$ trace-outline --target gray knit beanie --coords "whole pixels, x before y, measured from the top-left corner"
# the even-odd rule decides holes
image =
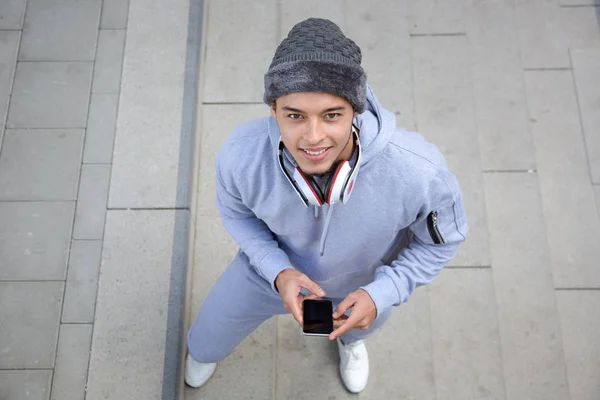
[[[346,37],[335,23],[325,19],[310,18],[295,25],[277,49],[269,69],[264,77],[265,88],[264,102],[270,105],[279,97],[292,93],[301,92],[323,92],[333,94],[345,99],[352,105],[354,110],[360,113],[364,112],[366,101],[366,75],[361,65],[361,50],[352,40]]]

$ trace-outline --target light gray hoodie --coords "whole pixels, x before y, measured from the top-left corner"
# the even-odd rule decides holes
[[[278,148],[280,133],[277,122],[271,117],[251,121],[236,128],[220,149],[216,157],[217,204],[224,226],[259,274],[274,287],[274,279],[285,268],[296,268],[321,286],[330,298],[340,299],[360,288],[366,290],[374,301],[379,315],[391,307],[406,302],[415,287],[429,283],[438,275],[445,264],[454,257],[460,243],[466,239],[468,228],[460,189],[456,178],[448,171],[445,159],[436,146],[424,140],[421,135],[397,128],[394,114],[382,108],[369,86],[367,92],[367,110],[355,118],[354,123],[359,129],[362,150],[361,163],[351,196],[346,204],[324,205],[321,209],[328,217],[315,220],[315,215],[321,211],[306,208],[280,169],[278,162]],[[296,164],[286,151],[285,165],[291,172]]]

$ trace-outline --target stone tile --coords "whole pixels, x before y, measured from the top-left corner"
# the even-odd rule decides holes
[[[464,2],[460,0],[409,0],[407,3],[409,24],[410,24],[410,34],[435,34],[464,33]]]
[[[591,5],[600,4],[600,0],[560,0],[561,5],[566,6]]]
[[[214,162],[216,153],[228,136],[234,131],[236,127],[251,120],[270,116],[269,107],[265,104],[247,104],[243,105],[229,104],[224,105],[203,105],[202,129],[199,133],[199,140],[200,144],[199,155],[201,161],[200,170],[214,170]],[[198,183],[200,186],[208,181],[201,179]],[[214,179],[211,180],[214,189]]]
[[[505,399],[505,393],[495,297],[491,269],[445,269],[437,279],[428,287],[431,311],[431,326],[437,399]]]
[[[17,59],[17,55],[20,38],[20,32],[16,31],[0,31],[0,150],[2,146],[2,141],[8,109]],[[0,26],[2,22],[2,5],[0,5]]]
[[[588,48],[592,47],[597,53],[600,49],[600,30],[598,18],[598,11],[592,7],[561,7],[562,29],[565,33],[567,37],[570,49]]]
[[[64,324],[60,326],[60,331],[56,361],[56,365],[53,379],[51,400],[82,400],[85,396],[86,383],[93,325],[89,324],[80,324],[74,325]]]
[[[416,122],[420,132],[430,141],[438,146],[447,159],[450,170],[456,175],[460,183],[469,222],[469,239],[460,246],[457,256],[450,262],[450,266],[490,266],[488,238],[478,142],[473,103],[472,83],[469,74],[464,73],[470,69],[466,37],[462,36],[412,37],[413,74],[414,72]]]
[[[0,257],[2,264],[0,271],[0,280],[65,280],[66,270],[74,211],[74,204],[70,202],[0,202]]]
[[[23,21],[25,13],[26,5],[27,0],[3,0],[0,4],[0,29],[9,29],[18,30],[22,29],[23,25]]]
[[[102,239],[103,236],[110,177],[110,165],[83,165],[81,171],[81,177],[75,219],[73,239]]]
[[[206,385],[198,389],[185,388],[185,400],[222,398],[226,394],[227,399],[271,399],[276,371],[273,364],[277,337],[277,320],[273,318],[264,323],[235,348],[231,355],[218,364],[216,372]]]
[[[212,286],[234,257],[237,252],[238,247],[222,226],[215,203],[215,190],[214,157],[219,147],[236,126],[251,119],[267,116],[269,112],[267,106],[263,104],[255,105],[203,105],[203,125],[199,132],[199,175],[197,185],[197,201],[195,253],[203,256],[195,258],[191,274],[191,295],[188,322],[194,320],[201,305]],[[272,319],[261,326],[252,334],[223,362],[219,364],[216,374],[208,383],[206,387],[196,390],[186,388],[186,399],[211,398],[227,391],[229,398],[268,398],[264,393],[270,393],[273,389],[271,385],[273,370],[272,362],[274,353],[276,322]],[[252,382],[263,382],[259,385],[250,385],[249,389],[254,397],[244,393],[244,388],[248,386],[248,380],[240,378],[248,375],[250,371],[257,371]],[[257,369],[252,360],[255,354],[263,354],[256,359],[262,366]],[[253,346],[258,341],[260,345],[256,350]],[[263,353],[265,348],[269,351],[268,355]],[[233,386],[235,382],[240,382],[240,386]]]
[[[272,58],[279,43],[277,32],[274,28],[277,24],[277,0],[267,0],[259,2],[240,2],[233,0],[225,0],[212,3],[208,9],[208,18],[209,22],[207,30],[203,98],[203,102],[262,102],[264,90],[264,82],[263,77],[269,66]],[[261,24],[248,24],[248,21],[261,21]]]
[[[600,78],[597,72],[600,70],[600,46],[596,49],[575,49],[571,51],[577,96],[578,102],[585,139],[585,143],[591,178],[593,183],[600,184],[600,135],[598,131],[600,124],[600,111],[598,107],[600,103]]]
[[[594,188],[596,203],[596,209],[598,217],[599,222],[600,220],[600,185],[594,185],[593,188]]]
[[[7,124],[8,128],[84,128],[86,125],[93,63],[84,62],[20,62],[17,66]]]
[[[69,265],[65,289],[65,295],[62,313],[62,323],[93,323],[94,319],[99,273],[101,258],[102,244],[102,240],[92,240],[78,241],[76,240],[72,242]]]
[[[197,192],[196,238],[195,253],[204,255],[196,259],[192,274],[192,309],[198,310],[209,290],[232,260],[237,252],[238,247],[222,226],[216,206],[214,159],[217,151],[230,133],[241,123],[269,115],[268,107],[262,103],[255,105],[205,105],[202,119],[203,123],[198,139],[200,143],[199,154],[200,161],[198,179],[196,184]],[[194,318],[197,311],[193,311],[190,316]],[[211,260],[210,264],[204,260]]]
[[[491,260],[489,250],[489,235],[487,229],[487,217],[485,214],[485,198],[483,186],[482,177],[480,173],[459,172],[459,168],[452,169],[459,181],[464,200],[465,207],[468,219],[469,233],[468,240],[460,245],[457,255],[447,265],[451,267],[458,266],[474,267],[491,265]]]
[[[83,147],[84,131],[77,129],[70,129],[18,130],[6,130],[2,154],[0,158],[0,187],[4,187],[0,195],[0,200],[44,200],[48,201],[65,200],[76,200],[80,165]]]
[[[119,399],[137,398],[142,399],[157,399],[162,391],[165,340],[168,312],[170,277],[171,273],[175,212],[188,213],[184,211],[158,210],[154,211],[137,211],[113,210],[108,212],[102,258],[88,381],[87,400],[93,400],[110,398]]]
[[[435,399],[435,389],[432,354],[429,302],[426,290],[416,290],[408,303],[394,309],[391,318],[382,328],[366,341],[369,358],[370,370],[369,383],[359,397],[367,399]],[[277,379],[277,399],[291,398],[298,399],[307,399],[322,398],[322,394],[326,393],[337,399],[356,398],[346,391],[339,377],[338,367],[339,357],[335,343],[331,343],[325,338],[317,338],[303,337],[296,323],[290,315],[279,317]]]
[[[41,369],[54,367],[55,352],[60,319],[60,309],[62,301],[64,282],[0,282],[0,334],[1,339],[0,346],[0,369]]]
[[[583,137],[571,71],[532,71],[526,73],[526,79],[533,133],[545,219],[555,286],[559,288],[572,287],[579,288],[600,287],[600,271],[597,267],[600,256],[600,248],[597,244],[597,239],[600,235],[600,225],[597,219],[590,217],[590,210],[594,210],[594,197],[587,164]]]
[[[323,18],[331,20],[335,23],[346,33],[347,26],[345,22],[346,19],[342,10],[352,8],[352,5],[346,3],[342,0],[334,0],[325,2],[317,0],[307,0],[302,2],[291,0],[284,0],[280,2],[281,11],[280,36],[277,45],[285,38],[294,25],[308,18]],[[270,55],[269,60],[272,58],[273,54]]]
[[[1,153],[3,140],[5,130],[5,126],[4,122],[10,99],[10,97],[7,97],[4,102],[5,103],[0,103],[0,118],[2,118],[0,121],[0,151]]]
[[[11,93],[12,83],[14,76],[14,72],[17,60],[17,55],[20,38],[20,32],[16,31],[0,31],[0,99],[3,103],[8,98]],[[3,118],[0,123],[4,123]]]
[[[466,7],[465,14],[466,31],[469,38],[476,122],[481,150],[481,161],[483,170],[522,170],[535,169],[535,157],[532,139],[529,129],[529,121],[524,80],[518,45],[518,35],[514,9],[511,3],[506,1],[486,2],[473,1],[471,7]]]
[[[553,0],[515,0],[514,4],[516,12],[521,57],[524,68],[569,68],[568,47],[567,41],[562,30],[560,7],[557,1]]]
[[[86,132],[83,159],[83,163],[104,164],[110,164],[112,161],[116,124],[119,95],[115,94],[92,94],[91,98],[88,125]]]
[[[110,208],[147,207],[188,207],[187,198],[182,198],[180,204],[176,204],[182,109],[187,37],[187,23],[189,8],[187,2],[165,2],[161,0],[148,0],[130,4],[126,54],[124,61],[114,154],[109,203]]]
[[[569,398],[564,358],[550,263],[537,173],[492,173],[484,175],[487,210],[489,221],[494,284],[498,308],[498,315],[507,394],[507,399],[556,400]]]
[[[129,0],[104,0],[103,2],[100,26],[101,29],[126,29],[128,16]]]
[[[406,6],[403,2],[391,2],[384,0],[368,3],[358,0],[346,1],[346,14],[347,28],[343,31],[356,42],[361,48],[363,59],[362,63],[368,77],[369,84],[384,107],[395,114],[398,126],[411,130],[415,130],[413,88],[410,51],[410,42]],[[395,38],[392,40],[382,40],[382,38]]]
[[[408,302],[394,309],[390,318],[381,329],[366,341],[370,363],[370,375],[368,385],[364,392],[364,398],[386,400],[390,399],[417,400],[436,399],[432,348],[430,304],[427,290],[418,289],[413,292]]]
[[[197,215],[196,234],[195,253],[203,255],[195,259],[192,275],[191,309],[196,311],[190,311],[190,319],[195,319],[197,313],[202,303],[208,294],[210,289],[225,270],[234,258],[238,250],[238,246],[236,244],[223,227],[217,211],[213,203],[205,204],[205,200],[199,200]],[[207,195],[202,198],[206,199]]]
[[[277,335],[278,341],[276,387],[276,399],[290,398],[297,399],[314,399],[325,393],[336,399],[354,398],[352,394],[346,391],[340,378],[338,369],[339,357],[335,341],[330,341],[326,338],[312,337],[303,336],[300,328],[291,315],[278,316],[278,324]]]
[[[48,400],[50,393],[50,385],[52,377],[52,370],[0,370],[0,398],[8,400]]]
[[[54,0],[48,1],[30,1],[28,6],[23,28],[23,35],[19,59],[25,61],[93,61],[95,57],[96,44],[100,15],[101,1]]]
[[[125,30],[100,30],[98,41],[98,48],[95,65],[92,89],[92,93],[120,93],[121,76],[125,43]]]
[[[216,210],[215,199],[215,184],[214,165],[216,153],[226,139],[235,129],[239,125],[254,119],[261,118],[269,116],[269,109],[267,105],[263,104],[253,104],[251,105],[207,105],[203,106],[203,122],[202,129],[199,133],[199,138],[200,146],[199,150],[200,166],[200,176],[197,184],[199,196],[198,198],[199,202],[203,201],[212,208]]]
[[[600,335],[600,314],[598,310],[600,306],[600,291],[556,291],[557,296],[569,382],[570,400],[592,400],[596,399],[600,390],[600,343],[598,339]]]

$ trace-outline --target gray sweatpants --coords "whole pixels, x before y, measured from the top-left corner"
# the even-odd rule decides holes
[[[207,363],[220,361],[227,357],[237,345],[241,342],[261,324],[272,316],[288,313],[284,308],[280,296],[272,290],[270,284],[257,274],[244,255],[239,253],[213,286],[188,333],[187,338],[189,352],[194,360],[198,362]],[[392,311],[388,310],[379,316],[370,326],[368,330],[353,329],[341,337],[345,343],[351,343],[368,337],[389,318]],[[330,299],[334,305],[334,309],[343,299]]]

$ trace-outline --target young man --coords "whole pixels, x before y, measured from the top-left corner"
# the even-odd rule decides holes
[[[186,382],[193,387],[200,387],[211,377],[218,361],[223,360],[248,335],[271,316],[288,312],[302,325],[302,302],[305,297],[330,299],[334,305],[334,330],[328,338],[337,341],[340,354],[340,373],[347,390],[358,393],[366,387],[369,371],[367,351],[363,341],[389,318],[392,307],[405,303],[416,287],[430,283],[457,251],[459,244],[467,237],[467,223],[457,180],[448,170],[442,154],[418,134],[396,128],[394,115],[380,105],[366,82],[366,76],[361,66],[361,50],[333,22],[321,19],[309,19],[296,25],[278,48],[265,78],[264,100],[271,108],[272,117],[249,122],[237,128],[224,143],[216,157],[217,203],[224,226],[240,247],[239,253],[211,290],[188,334],[189,355],[186,361]]]

